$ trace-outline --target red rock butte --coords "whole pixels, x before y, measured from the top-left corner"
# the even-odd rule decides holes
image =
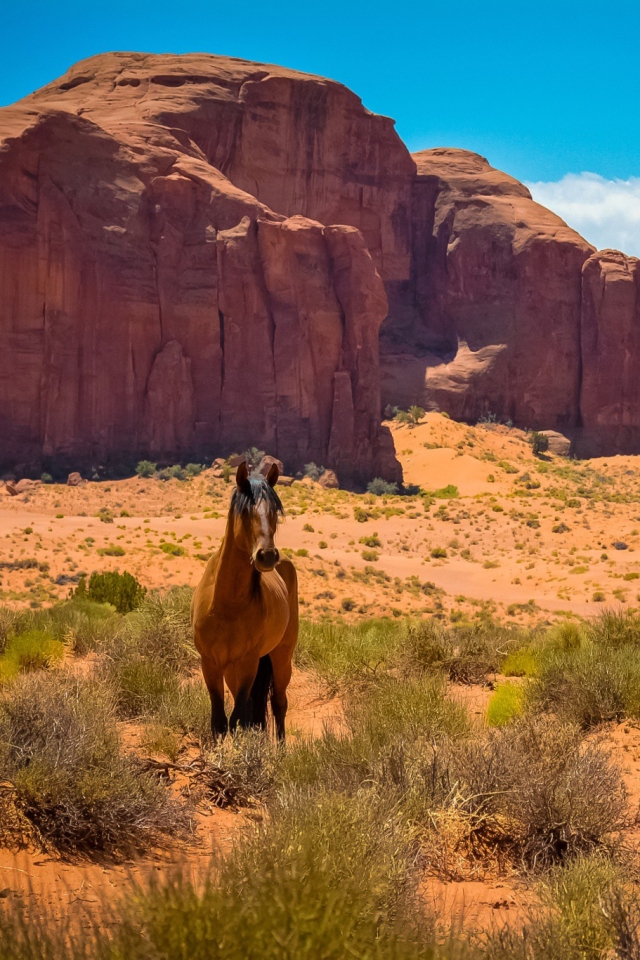
[[[255,443],[282,459],[290,472],[312,460],[336,470],[342,482],[358,484],[377,474],[397,481],[402,475],[380,413],[385,404],[425,406],[469,421],[489,412],[518,424],[570,432],[580,453],[640,451],[639,261],[609,250],[599,254],[554,215],[535,203],[524,186],[467,151],[438,149],[411,156],[395,132],[393,121],[368,112],[358,97],[339,83],[273,66],[209,55],[163,56],[119,52],[81,61],[63,77],[0,113],[0,467],[18,471],[217,456]]]

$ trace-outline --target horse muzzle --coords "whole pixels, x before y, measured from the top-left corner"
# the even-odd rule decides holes
[[[256,551],[254,555],[254,564],[257,570],[261,572],[269,572],[274,569],[280,558],[279,551],[274,547],[269,548],[261,548]]]

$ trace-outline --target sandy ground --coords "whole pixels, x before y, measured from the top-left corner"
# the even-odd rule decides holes
[[[307,479],[280,490],[287,514],[278,535],[279,548],[293,557],[300,576],[302,615],[312,618],[429,615],[454,623],[490,616],[522,625],[597,614],[604,606],[637,605],[640,599],[640,458],[620,457],[581,462],[550,456],[535,458],[523,432],[494,425],[470,427],[431,413],[417,427],[390,425],[407,484],[416,484],[431,496],[378,497],[327,490]],[[0,602],[16,607],[44,605],[67,596],[81,575],[104,569],[130,570],[148,588],[197,583],[207,557],[221,542],[232,486],[206,472],[190,481],[143,479],[86,483],[79,487],[45,484],[15,498],[0,488]],[[247,821],[247,814],[213,808],[198,813],[198,840],[185,846],[153,851],[139,862],[72,864],[41,853],[0,851],[0,898],[30,897],[57,909],[94,903],[116,891],[127,875],[165,868],[176,859],[199,872],[207,868],[213,850],[226,850]],[[516,880],[446,884],[430,878],[421,886],[425,902],[442,917],[483,927],[521,919],[530,896]],[[320,684],[307,674],[294,674],[288,727],[292,736],[319,735],[325,725],[341,730],[342,714],[339,700],[327,700]],[[622,762],[633,809],[640,803],[640,729],[624,724],[609,731],[612,748]],[[453,689],[476,723],[482,723],[490,691],[485,686]]]
[[[328,490],[306,479],[280,490],[287,514],[279,532],[279,547],[293,555],[300,574],[302,613],[310,617],[426,614],[460,621],[491,614],[520,623],[569,616],[591,616],[603,607],[638,603],[640,585],[640,481],[640,458],[622,457],[576,462],[556,457],[535,458],[523,432],[496,425],[469,427],[430,413],[418,427],[390,425],[407,481],[435,494],[434,498],[359,495]],[[19,606],[44,604],[65,596],[81,574],[104,569],[131,570],[148,588],[197,583],[206,559],[221,540],[232,486],[206,472],[191,481],[128,480],[88,483],[78,488],[47,484],[14,498],[0,488],[0,601]]]
[[[46,909],[58,916],[77,909],[79,915],[116,898],[123,883],[129,879],[140,881],[152,871],[166,871],[178,866],[185,875],[202,878],[209,870],[215,870],[216,857],[228,851],[240,832],[262,816],[261,808],[223,809],[206,802],[206,797],[195,810],[193,835],[184,841],[151,850],[145,855],[119,863],[107,858],[90,861],[85,859],[74,862],[51,853],[30,849],[17,851],[0,848],[0,899],[6,901],[17,900]],[[343,714],[340,700],[328,698],[321,683],[309,674],[294,670],[289,692],[288,730],[290,739],[321,735],[325,728],[337,731],[343,727]],[[126,744],[137,753],[145,752],[137,748],[141,730],[132,723],[122,724],[122,734]],[[175,793],[186,784],[188,778],[171,771]],[[182,755],[182,763],[191,758]]]

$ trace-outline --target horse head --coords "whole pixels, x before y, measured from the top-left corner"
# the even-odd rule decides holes
[[[248,554],[256,569],[261,573],[273,571],[281,556],[274,542],[279,517],[283,514],[282,504],[274,488],[279,476],[279,470],[275,463],[268,464],[260,475],[251,477],[245,460],[237,468],[236,485],[231,504],[233,515],[233,535],[236,546]]]

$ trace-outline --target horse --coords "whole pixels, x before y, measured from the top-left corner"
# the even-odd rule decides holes
[[[298,636],[298,594],[296,569],[291,561],[281,558],[274,541],[278,522],[284,511],[275,487],[280,473],[275,462],[265,468],[262,474],[250,477],[247,464],[244,460],[238,467],[224,536],[220,548],[209,560],[192,599],[191,616],[195,645],[200,655],[203,675],[211,700],[211,728],[214,740],[237,728],[253,726],[266,730],[268,700],[270,699],[278,740],[284,740],[287,705],[287,689],[292,675],[292,658]],[[228,722],[224,705],[224,681],[234,697],[234,707]]]

